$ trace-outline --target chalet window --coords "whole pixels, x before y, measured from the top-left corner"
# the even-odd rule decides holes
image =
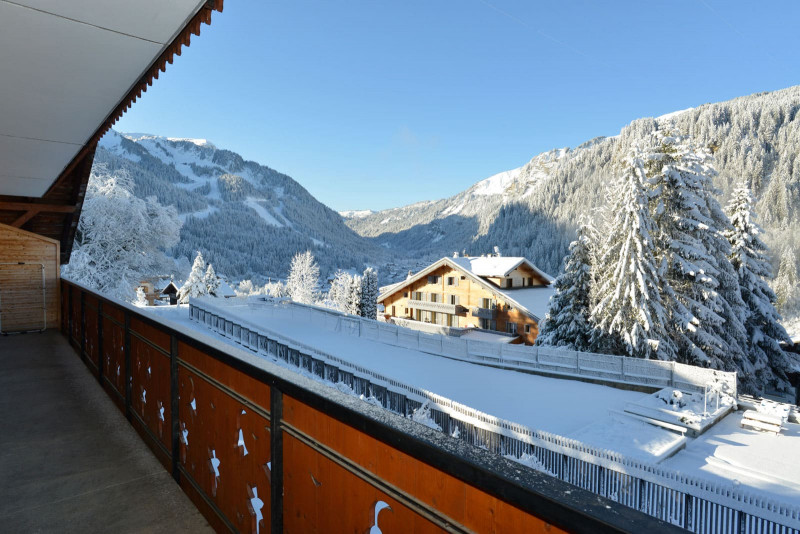
[[[393,305],[391,308],[391,314],[392,316],[396,316],[395,306]]]
[[[426,295],[422,292],[419,291],[415,292],[414,293],[414,300],[423,301],[425,300],[424,295]]]
[[[404,298],[408,298],[409,293],[408,292],[404,292],[403,295]]]
[[[515,323],[507,323],[507,332],[510,334],[517,334],[517,324]]]
[[[533,284],[533,279],[532,277],[528,277],[527,279],[529,287],[530,286],[534,285]]]
[[[529,324],[525,324],[524,327],[524,332],[527,334],[529,334],[531,330],[531,325]]]
[[[435,303],[435,302],[439,302],[439,295],[435,293],[431,293],[430,296],[430,300],[428,301]]]
[[[450,276],[452,277],[447,277],[447,285],[450,286],[458,286],[458,278],[454,276]]]
[[[492,299],[488,298],[485,298],[481,299],[481,307],[484,308],[488,309],[492,309],[495,307],[492,301]]]
[[[466,276],[462,275],[461,277],[460,275],[460,280],[466,280]]]
[[[513,286],[513,280],[512,278],[508,278],[507,280],[506,278],[506,288],[512,288]]]
[[[523,287],[525,287],[529,285],[528,280],[530,279],[524,278],[523,279]]]
[[[440,281],[441,277],[437,275],[430,275],[427,277],[429,285],[430,284],[438,284]]]
[[[448,298],[449,304],[454,305],[458,305],[459,303],[459,296],[457,295],[448,295]]]

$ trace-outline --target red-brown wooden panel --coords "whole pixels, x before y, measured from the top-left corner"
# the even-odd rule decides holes
[[[209,380],[179,363],[180,465],[237,530],[244,532],[268,532],[270,523],[270,423],[268,418],[222,389],[217,380],[240,394],[247,393],[251,400],[258,399],[258,406],[268,405],[269,387],[181,343],[178,356],[214,380]],[[210,508],[199,500],[192,485],[182,480],[182,486],[212,523],[216,524]],[[256,524],[257,513],[261,513],[261,520]]]
[[[234,391],[238,394],[266,411],[270,410],[270,389],[263,382],[238,371],[232,367],[201,352],[182,342],[179,345],[179,359],[184,362],[197,368]]]
[[[170,336],[169,334],[143,322],[132,316],[130,323],[130,330],[138,334],[153,344],[161,348],[166,352],[170,352]]]
[[[70,287],[67,283],[62,281],[61,284],[61,331],[65,336],[69,336],[69,298],[68,298]]]
[[[111,398],[117,403],[120,408],[124,410],[124,402],[120,402],[120,395],[124,400],[125,394],[125,366],[124,343],[124,329],[120,326],[110,320],[103,320],[103,344],[102,349],[103,359],[103,376],[108,380],[104,387],[109,387],[116,391],[118,395],[110,394]]]
[[[513,531],[536,532],[554,532],[559,530],[545,522],[468,485],[457,479],[338,421],[284,394],[283,417],[286,422],[337,453],[364,468],[388,483],[413,496],[445,516],[469,529],[479,532],[500,532]],[[288,478],[289,468],[285,462],[284,478]],[[343,487],[340,491],[349,492],[349,487]],[[283,449],[286,456],[286,436]],[[499,517],[501,511],[504,517]]]
[[[85,350],[89,360],[94,368],[97,369],[99,364],[98,323],[98,313],[95,307],[90,306],[87,298],[84,309],[85,319]]]
[[[121,308],[108,302],[103,302],[103,314],[108,316],[112,319],[121,324],[125,323],[124,322],[124,310]]]
[[[134,335],[131,335],[131,408],[140,417],[151,433],[163,446],[166,451],[171,451],[172,443],[171,439],[170,366],[170,358],[158,350]]]
[[[290,435],[284,434],[283,442],[284,452],[284,532],[302,534],[339,532],[368,533],[374,526],[387,533],[438,533],[444,530],[356,475]]]
[[[70,334],[70,340],[79,347],[81,336],[81,290],[74,286],[71,288],[72,302],[72,326]]]

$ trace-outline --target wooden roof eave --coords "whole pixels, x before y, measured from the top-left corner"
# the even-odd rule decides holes
[[[207,0],[176,34],[174,38],[144,72],[101,123],[81,149],[66,166],[41,198],[0,195],[0,215],[14,227],[19,228],[26,226],[34,233],[59,240],[61,244],[61,264],[67,263],[69,259],[98,142],[132,105],[173,61],[175,55],[181,56],[183,46],[189,46],[192,35],[200,35],[202,24],[210,24],[212,11],[223,12],[223,0]],[[36,226],[36,221],[43,214],[63,214],[62,222]]]

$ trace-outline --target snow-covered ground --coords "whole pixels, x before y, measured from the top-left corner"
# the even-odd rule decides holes
[[[663,465],[684,472],[696,473],[708,478],[724,481],[732,481],[772,493],[785,502],[800,504],[800,424],[784,423],[786,430],[779,435],[741,428],[742,412],[734,412],[701,436],[689,442],[685,450],[665,461]]]
[[[259,311],[242,306],[243,312],[247,313],[247,320],[261,324],[265,333],[272,332],[282,337],[319,350],[403,382],[429,391],[495,416],[533,428],[569,437],[584,427],[608,416],[608,409],[622,410],[626,403],[642,398],[645,394],[575,381],[550,378],[475,365],[351,336],[345,333],[311,329],[305,324],[287,317],[283,318],[259,317]],[[211,334],[211,330],[190,319],[188,306],[145,308],[168,319]]]
[[[741,412],[734,412],[697,438],[685,437],[664,428],[653,426],[623,412],[629,403],[648,404],[650,395],[571,380],[551,378],[471,364],[405,348],[397,347],[331,330],[311,329],[304,322],[292,319],[289,307],[272,308],[269,312],[245,305],[231,307],[230,301],[225,303],[230,312],[250,323],[258,324],[263,332],[342,359],[405,383],[421,388],[506,420],[574,439],[595,447],[616,451],[632,458],[665,466],[689,474],[735,484],[742,484],[768,493],[783,502],[800,506],[800,424],[784,423],[785,431],[779,435],[740,428]],[[231,341],[190,319],[188,306],[145,307],[144,310],[234,345]],[[276,315],[275,309],[286,311]]]

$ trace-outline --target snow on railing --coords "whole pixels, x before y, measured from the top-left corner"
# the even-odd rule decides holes
[[[431,392],[406,384],[283,336],[262,324],[256,324],[234,315],[236,311],[222,309],[238,303],[206,299],[194,299],[190,306],[193,319],[259,354],[276,357],[314,377],[336,384],[346,384],[355,394],[376,400],[385,408],[408,417],[424,404],[430,408],[431,418],[442,431],[469,443],[506,456],[536,458],[546,471],[565,481],[696,532],[705,532],[713,525],[712,531],[751,532],[771,531],[800,534],[800,506],[781,503],[756,491],[731,484],[714,482],[644,461],[627,457],[617,452],[594,447],[569,438],[533,429],[492,416]],[[383,341],[381,331],[398,339],[408,334],[387,325],[312,307],[281,303],[294,311],[293,317],[345,332]],[[675,370],[663,362],[651,362],[674,379]],[[699,376],[687,373],[680,376],[681,383],[696,384]],[[546,356],[555,361],[560,355],[538,350],[537,357]],[[259,312],[270,313],[269,307],[258,305]]]

